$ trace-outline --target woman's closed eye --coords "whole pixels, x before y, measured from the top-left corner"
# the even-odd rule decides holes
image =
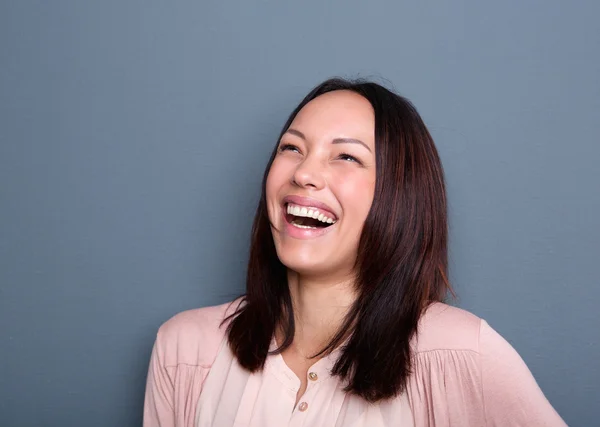
[[[280,153],[286,151],[295,151],[299,153],[300,151],[298,147],[294,145],[290,144],[281,144],[278,150]]]
[[[357,158],[346,153],[341,153],[340,155],[339,153],[338,159],[343,160],[349,161],[350,162],[354,162],[360,165],[362,165],[362,164]]]

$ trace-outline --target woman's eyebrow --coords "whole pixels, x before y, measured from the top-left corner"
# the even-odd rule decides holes
[[[371,153],[371,149],[365,143],[360,140],[352,138],[337,138],[332,141],[332,144],[348,143],[359,144],[363,146]]]
[[[371,153],[371,149],[362,141],[358,139],[352,138],[336,138],[332,140],[332,144],[351,143],[355,144],[359,144],[365,147]],[[304,140],[306,140],[306,139],[305,135],[301,132],[297,130],[292,128],[287,128],[289,129],[285,132],[299,137]]]
[[[305,135],[301,132],[297,130],[289,127],[285,133],[289,133],[293,135],[297,136],[304,140],[306,140],[306,139]]]

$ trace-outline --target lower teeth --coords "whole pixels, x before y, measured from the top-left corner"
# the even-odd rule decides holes
[[[317,227],[303,225],[292,223],[292,225],[294,225],[296,227],[307,229],[317,229]]]

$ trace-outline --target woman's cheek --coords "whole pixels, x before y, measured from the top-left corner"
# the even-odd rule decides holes
[[[374,191],[374,183],[371,179],[367,179],[365,176],[357,175],[353,175],[351,176],[347,176],[340,180],[340,185],[343,190],[344,194],[350,196],[354,199],[368,198],[371,197]]]
[[[356,219],[360,221],[365,221],[373,201],[374,195],[374,180],[367,179],[363,176],[353,178],[349,179],[344,182],[343,193],[344,204],[348,210],[351,210]]]

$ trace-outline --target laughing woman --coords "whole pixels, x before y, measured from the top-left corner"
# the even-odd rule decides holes
[[[419,114],[407,100],[374,83],[332,79],[313,89],[293,112],[284,127],[265,172],[259,205],[254,219],[245,295],[232,303],[182,312],[165,323],[158,331],[148,373],[144,412],[144,427],[309,426],[313,427],[502,426],[561,426],[565,424],[546,399],[523,361],[511,346],[480,317],[442,303],[450,288],[447,278],[447,206],[442,167],[434,143]]]

